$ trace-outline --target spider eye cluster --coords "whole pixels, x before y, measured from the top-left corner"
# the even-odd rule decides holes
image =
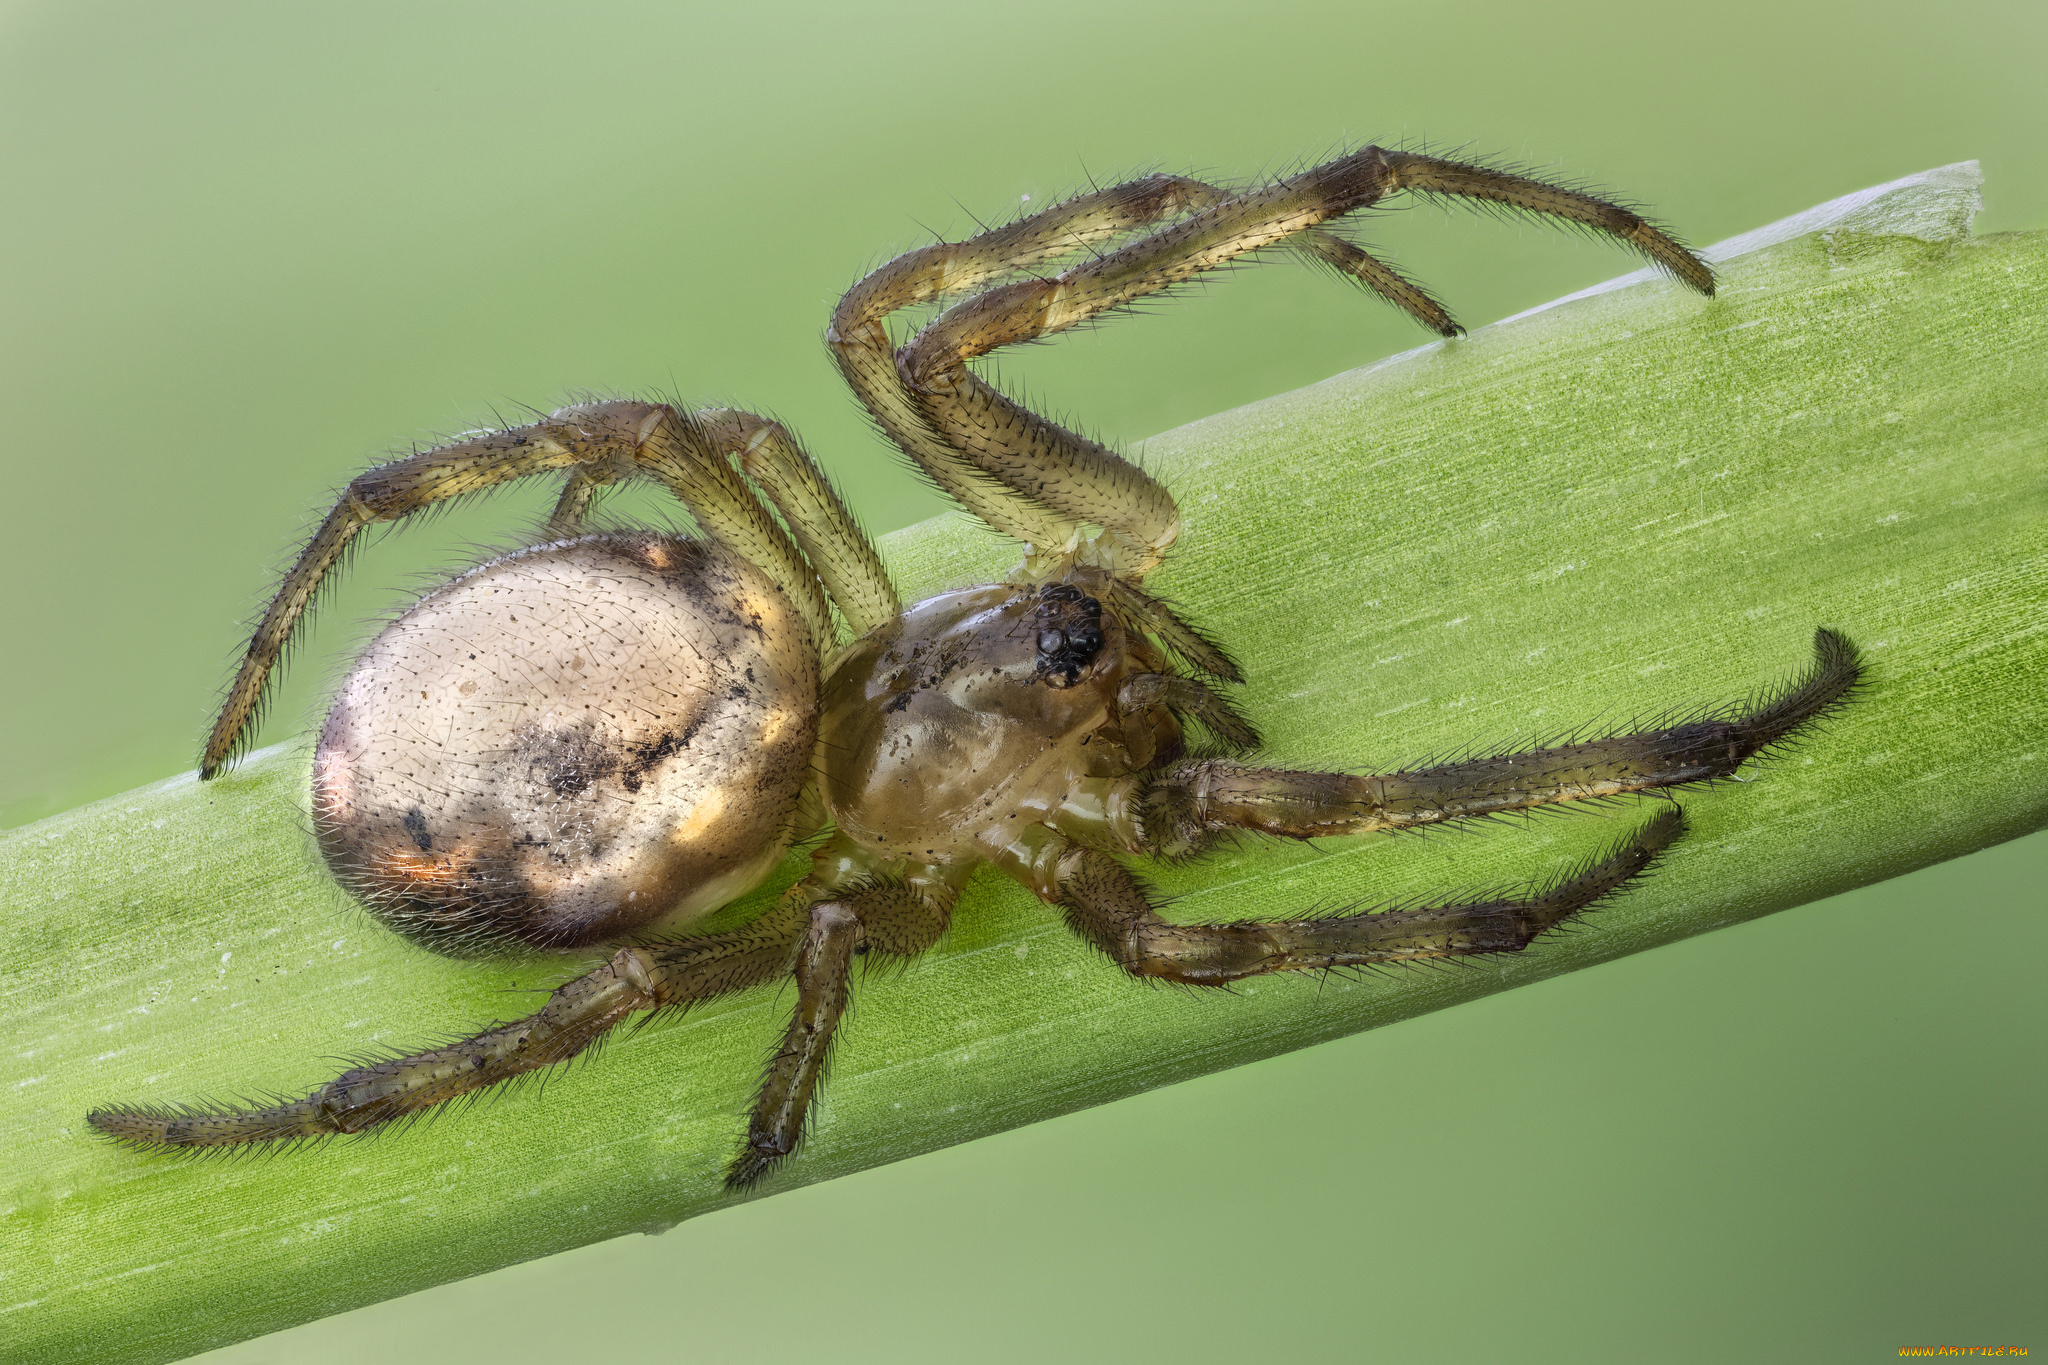
[[[1104,640],[1101,627],[1101,603],[1067,583],[1042,586],[1034,614],[1037,655],[1036,675],[1055,688],[1072,686],[1101,650]]]

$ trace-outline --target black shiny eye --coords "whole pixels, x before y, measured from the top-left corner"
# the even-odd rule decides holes
[[[1037,648],[1040,653],[1049,655],[1057,653],[1067,646],[1068,639],[1060,630],[1048,629],[1040,632],[1037,638]]]
[[[1103,641],[1099,628],[1089,624],[1084,624],[1065,632],[1065,640],[1077,654],[1091,655],[1101,648]],[[1042,649],[1045,636],[1040,637]]]
[[[1101,612],[1101,605],[1098,599],[1091,597],[1082,597],[1079,603],[1080,609],[1091,617],[1099,619]]]

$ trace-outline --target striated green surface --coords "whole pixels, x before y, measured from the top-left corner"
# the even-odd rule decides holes
[[[1734,257],[1712,303],[1658,280],[1596,294],[1167,434],[1144,450],[1187,509],[1186,553],[1159,581],[1248,663],[1246,700],[1282,762],[1373,767],[1736,695],[1801,663],[1813,624],[1838,624],[1869,650],[1871,694],[1787,760],[1686,802],[1696,828],[1663,875],[1566,937],[1509,962],[1353,982],[1263,981],[1230,996],[1139,990],[1092,957],[1024,894],[990,878],[975,884],[945,947],[905,975],[865,981],[811,1147],[770,1188],[815,1180],[1395,1019],[1797,904],[2048,824],[2048,656],[2042,607],[2048,595],[2048,233],[1965,241],[1970,179],[1954,172],[1899,189],[1809,234]],[[382,933],[324,884],[304,831],[302,758],[274,751],[214,785],[178,779],[14,832],[0,843],[0,984],[14,1032],[0,1086],[0,1346],[10,1359],[163,1359],[620,1232],[658,1227],[720,1203],[718,1175],[782,1006],[763,990],[617,1041],[596,1064],[407,1132],[243,1162],[164,1162],[91,1141],[78,1117],[90,1103],[310,1087],[333,1073],[332,1057],[441,1035],[525,1011],[559,963],[465,965],[429,958]],[[1231,918],[1539,876],[1608,841],[1635,813],[1566,812],[1467,836],[1260,847],[1160,876],[1184,918]],[[948,519],[891,537],[886,552],[913,593],[1001,573],[1011,555],[987,534]]]

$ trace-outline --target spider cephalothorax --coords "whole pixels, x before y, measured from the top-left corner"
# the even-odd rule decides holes
[[[1558,883],[1514,896],[1276,922],[1178,925],[1158,915],[1124,857],[1193,858],[1243,830],[1298,839],[1418,826],[1723,777],[1850,693],[1859,673],[1853,646],[1822,629],[1811,669],[1770,699],[1659,729],[1370,777],[1241,763],[1259,737],[1219,688],[1243,680],[1233,660],[1143,587],[1182,526],[1169,490],[1110,450],[1029,412],[982,381],[968,363],[1002,346],[1056,333],[1262,247],[1284,245],[1342,272],[1447,336],[1459,330],[1439,303],[1324,224],[1402,190],[1483,200],[1610,233],[1706,294],[1708,266],[1635,212],[1587,194],[1472,165],[1370,147],[1272,184],[1233,194],[1185,177],[1157,176],[1089,193],[976,238],[912,250],[860,280],[836,309],[827,336],[845,377],[881,429],[949,496],[1025,549],[1014,577],[904,606],[873,548],[789,432],[749,413],[620,400],[577,405],[528,426],[484,433],[361,474],[326,517],[261,620],[208,743],[201,774],[210,777],[244,742],[268,678],[320,581],[365,526],[530,474],[564,479],[545,543],[484,563],[429,594],[379,635],[343,682],[315,750],[314,820],[323,854],[339,881],[393,927],[436,949],[620,946],[602,966],[561,986],[539,1012],[455,1043],[351,1069],[303,1100],[247,1111],[128,1108],[88,1116],[101,1131],[142,1147],[195,1148],[354,1133],[574,1056],[628,1017],[783,978],[798,986],[794,1015],[768,1069],[729,1182],[748,1184],[797,1147],[846,1002],[855,955],[921,953],[938,939],[971,872],[992,864],[1058,908],[1070,926],[1131,975],[1211,986],[1269,973],[1517,951],[1641,873],[1684,828],[1668,803],[1605,857]],[[667,485],[697,521],[699,537],[583,530],[594,488],[633,477]],[[736,931],[668,938],[761,883],[793,841],[819,837],[810,872],[767,913]],[[965,294],[899,348],[884,325],[895,310]]]

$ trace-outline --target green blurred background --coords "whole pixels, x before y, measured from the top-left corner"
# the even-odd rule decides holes
[[[382,452],[583,391],[664,392],[773,410],[801,431],[876,531],[941,510],[862,423],[818,339],[837,293],[888,254],[1106,178],[1157,168],[1247,179],[1371,139],[1463,149],[1621,188],[1702,244],[1906,172],[1975,156],[1989,177],[1980,231],[2048,227],[2048,6],[1730,3],[1704,10],[1602,4],[1043,4],[1032,5],[27,5],[0,6],[0,166],[10,290],[0,333],[8,426],[0,604],[0,825],[16,825],[186,768],[274,569],[340,482]],[[612,1351],[691,1359],[1146,1359],[1863,1360],[1926,1344],[2047,1346],[2041,918],[2048,834],[1859,893],[1446,1013],[897,1165],[371,1308],[207,1357],[224,1361],[543,1361]],[[1109,437],[1127,441],[1426,341],[1401,317],[1281,261],[1002,363],[1004,381]],[[1529,225],[1421,208],[1383,215],[1368,233],[1474,326],[1634,266],[1611,248]],[[546,495],[516,490],[374,546],[322,614],[261,742],[305,729],[348,646],[406,591],[537,518]]]

